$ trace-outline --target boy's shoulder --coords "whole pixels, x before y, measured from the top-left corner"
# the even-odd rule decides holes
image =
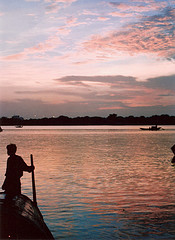
[[[23,159],[21,156],[17,155],[15,155],[16,159],[20,160],[24,160]]]
[[[8,160],[13,160],[11,159],[18,160],[23,160],[21,156],[14,154],[16,155],[10,156],[9,156]]]

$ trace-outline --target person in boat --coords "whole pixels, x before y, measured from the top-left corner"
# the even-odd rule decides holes
[[[31,172],[35,169],[34,168],[33,166],[28,166],[24,161],[21,156],[16,155],[17,147],[15,144],[10,144],[6,146],[7,150],[7,154],[9,155],[9,158],[7,160],[7,166],[5,176],[6,176],[4,182],[2,186],[2,189],[5,190],[5,193],[11,195],[16,195],[21,194],[21,184],[20,179],[23,175],[23,171]]]
[[[171,161],[173,163],[175,163],[175,143],[171,148],[171,149],[174,154],[174,156]]]

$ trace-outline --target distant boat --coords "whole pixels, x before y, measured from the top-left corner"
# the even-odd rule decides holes
[[[3,130],[0,125],[0,132],[4,131]]]
[[[24,126],[22,125],[17,125],[14,127],[18,128],[22,128]]]
[[[152,126],[148,128],[139,128],[142,130],[157,131],[160,130],[165,130],[163,128],[159,127],[158,128],[156,124],[155,126]]]

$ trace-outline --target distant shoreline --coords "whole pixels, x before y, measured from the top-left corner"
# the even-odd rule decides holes
[[[139,117],[129,116],[127,117],[117,116],[117,114],[111,114],[107,117],[100,117],[96,116],[92,117],[87,116],[83,117],[78,117],[70,118],[72,117],[62,116],[49,118],[29,119],[25,119],[19,116],[14,116],[10,118],[4,117],[0,118],[0,125],[3,126],[15,126],[19,125],[24,126],[81,126],[88,125],[86,126],[97,125],[112,125],[116,126],[129,125],[175,125],[175,116],[170,116],[165,114],[161,115],[154,115],[150,117],[141,116]]]

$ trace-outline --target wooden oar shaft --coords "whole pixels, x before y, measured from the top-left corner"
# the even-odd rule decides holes
[[[32,183],[33,197],[33,202],[37,205],[36,195],[36,191],[35,182],[34,169],[32,172]],[[30,155],[31,159],[31,166],[35,166],[33,164],[33,155],[32,154]]]

